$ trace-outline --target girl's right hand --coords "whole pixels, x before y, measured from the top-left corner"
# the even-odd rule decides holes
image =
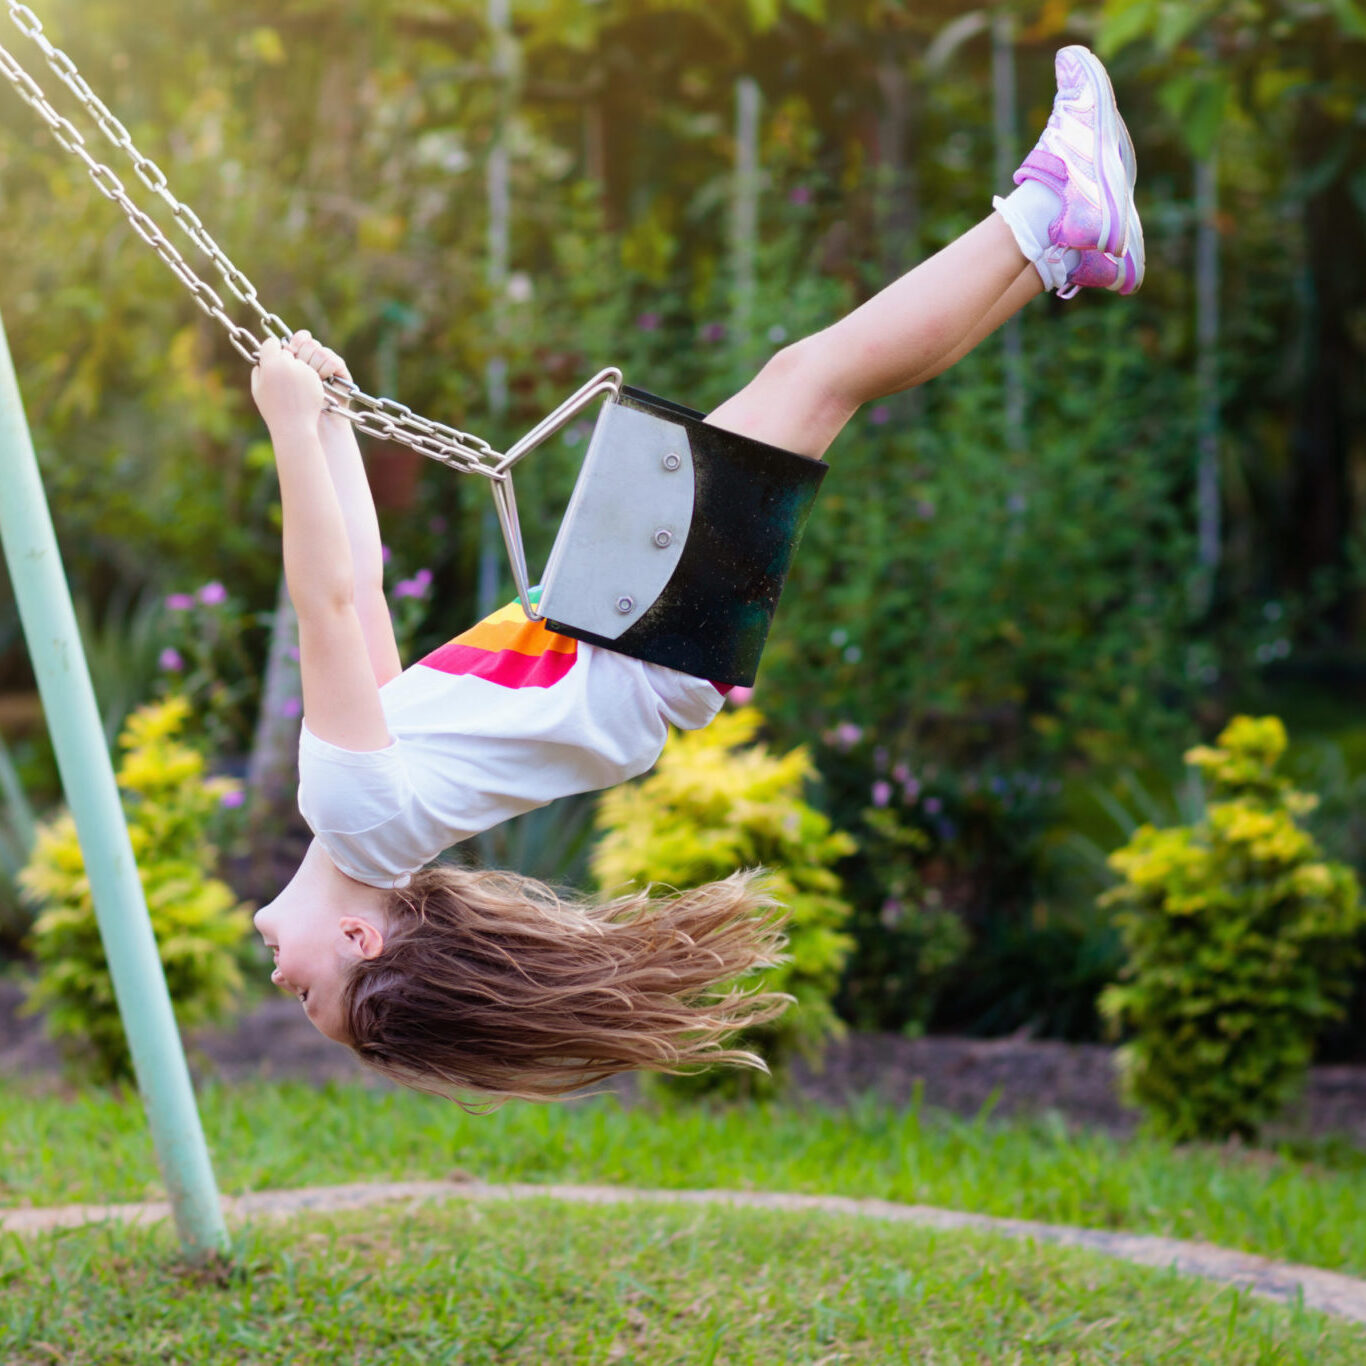
[[[299,427],[314,431],[324,406],[324,390],[317,370],[297,358],[274,337],[268,337],[263,343],[251,379],[252,396],[269,428],[274,431],[284,428]]]

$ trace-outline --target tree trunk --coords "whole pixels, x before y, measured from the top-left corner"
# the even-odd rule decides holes
[[[733,299],[732,322],[735,349],[748,370],[756,360],[757,344],[754,334],[757,279],[758,220],[760,183],[759,125],[761,96],[758,83],[746,75],[736,81],[736,151],[731,232]]]
[[[273,840],[296,819],[297,758],[301,719],[301,685],[298,658],[298,625],[282,572],[280,580],[258,716],[246,776],[248,790],[253,882],[262,885],[269,876]]]
[[[993,117],[996,182],[1003,194],[1010,184],[1017,162],[1018,124],[1014,17],[1002,9],[993,16],[991,34],[993,92]],[[1004,364],[1004,414],[1006,438],[1011,450],[1019,452],[1025,449],[1026,393],[1021,318],[1017,315],[1007,320],[1002,329]]]
[[[1217,157],[1214,151],[1197,161],[1195,169],[1196,247],[1195,273],[1198,401],[1199,405],[1197,472],[1197,569],[1192,588],[1192,609],[1198,615],[1204,614],[1212,604],[1222,556],[1222,503],[1220,457],[1221,429],[1218,358],[1220,335],[1219,285],[1220,249],[1218,226]]]

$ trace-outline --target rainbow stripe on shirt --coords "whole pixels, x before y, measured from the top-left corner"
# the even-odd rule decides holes
[[[418,661],[423,665],[449,674],[479,677],[509,689],[549,688],[565,676],[576,662],[578,641],[548,630],[543,622],[529,620],[515,601]]]

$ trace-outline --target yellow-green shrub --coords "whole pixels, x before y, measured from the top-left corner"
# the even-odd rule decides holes
[[[233,1003],[243,983],[237,953],[250,927],[249,914],[228,885],[212,875],[218,857],[209,833],[225,798],[238,789],[232,779],[206,779],[204,757],[178,737],[191,708],[185,697],[173,696],[140,708],[130,717],[119,742],[122,754],[117,776],[142,885],[180,1026],[193,1027],[218,1017]],[[91,891],[71,814],[65,812],[39,828],[32,855],[20,878],[26,897],[42,908],[29,938],[40,972],[28,995],[28,1009],[45,1012],[49,1032],[60,1041],[71,1065],[97,1081],[130,1078],[131,1064],[96,919]]]
[[[1354,963],[1353,937],[1363,921],[1357,877],[1345,864],[1324,861],[1315,840],[1295,822],[1318,802],[1274,770],[1287,744],[1279,719],[1238,717],[1223,731],[1214,747],[1196,747],[1185,758],[1205,775],[1211,798],[1205,817],[1193,825],[1160,830],[1144,825],[1109,861],[1125,881],[1100,899],[1115,908],[1129,958],[1122,983],[1103,992],[1100,1009],[1114,1023],[1134,1031],[1120,1055],[1124,1089],[1157,1129],[1179,1140],[1255,1136],[1301,1086],[1320,1024],[1340,1014]]]
[[[630,884],[687,888],[727,876],[739,868],[762,866],[769,871],[771,891],[788,908],[788,960],[758,978],[764,988],[789,992],[798,1002],[776,1021],[750,1032],[746,1040],[763,1053],[777,1077],[796,1051],[811,1053],[840,1026],[830,1005],[852,942],[843,929],[851,910],[830,865],[854,851],[853,841],[803,800],[803,787],[815,771],[804,747],[779,757],[754,739],[762,718],[754,709],[722,713],[704,730],[674,733],[650,776],[604,795],[597,824],[606,833],[593,856],[593,872],[600,885],[615,892]],[[713,1084],[754,1084],[754,1074],[744,1075],[713,1076]]]

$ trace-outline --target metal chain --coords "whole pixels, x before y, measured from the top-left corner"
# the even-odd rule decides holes
[[[9,16],[19,30],[40,48],[48,65],[89,113],[107,139],[127,156],[141,182],[168,205],[177,223],[217,269],[227,290],[254,313],[265,333],[287,341],[292,332],[284,321],[263,306],[251,281],[228,257],[193,211],[171,194],[165,172],[136,148],[126,127],[113,115],[80,74],[71,58],[49,41],[35,13],[17,0],[7,0]],[[221,294],[199,277],[150,216],[134,203],[116,173],[87,152],[84,137],[66,118],[59,114],[27,71],[0,44],[0,72],[37,113],[61,146],[82,162],[100,192],[122,209],[136,234],[151,247],[187,289],[201,309],[224,328],[234,349],[249,363],[256,364],[261,343],[253,332],[230,317]],[[334,379],[327,381],[328,405],[368,436],[401,444],[460,471],[480,474],[496,482],[506,481],[505,457],[480,438],[421,416],[395,400],[367,395],[357,385]]]

